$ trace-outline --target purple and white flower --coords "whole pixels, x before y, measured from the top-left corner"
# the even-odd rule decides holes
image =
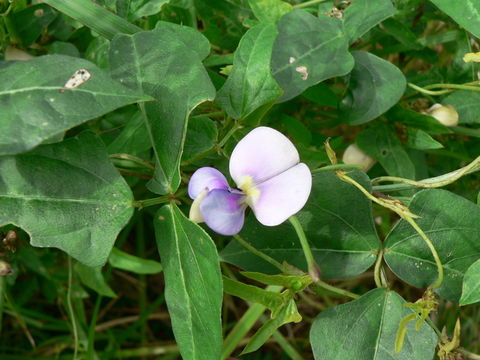
[[[230,175],[238,188],[232,188],[228,185],[228,181],[222,173],[212,167],[203,167],[197,170],[191,177],[188,189],[189,195],[194,201],[190,210],[190,219],[196,222],[204,222],[214,231],[223,235],[233,235],[239,233],[244,223],[244,214],[247,207],[251,208],[259,222],[267,226],[277,226],[302,209],[308,199],[312,184],[312,176],[308,167],[303,163],[299,163],[299,156],[298,152],[290,140],[278,131],[268,127],[258,127],[247,134],[237,145],[232,152],[229,164]]]

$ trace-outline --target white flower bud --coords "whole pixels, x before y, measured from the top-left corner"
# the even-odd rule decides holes
[[[368,171],[377,161],[365,153],[355,144],[352,144],[348,146],[343,155],[342,160],[346,164],[353,165],[357,165],[361,166],[363,171]]]
[[[458,113],[455,108],[451,105],[442,105],[437,103],[433,105],[428,109],[427,109],[426,113],[436,119],[442,124],[449,127],[458,125],[459,117]]]

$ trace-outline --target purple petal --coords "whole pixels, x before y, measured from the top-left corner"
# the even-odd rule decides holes
[[[242,194],[232,193],[227,190],[221,189],[214,189],[203,199],[200,205],[200,211],[205,222],[211,229],[220,234],[225,235],[233,235],[238,233],[242,228],[244,221],[244,214],[246,206],[243,202],[244,197]]]
[[[202,167],[195,171],[190,180],[188,186],[188,191],[190,198],[194,199],[201,193],[205,190],[222,189],[228,189],[228,184],[227,180],[223,174],[215,168],[209,167]]]
[[[250,176],[254,183],[258,184],[275,176],[281,173],[299,163],[299,156],[298,152],[290,140],[278,131],[268,127],[258,127],[247,134],[235,147],[231,155],[229,166],[230,174],[239,188],[242,185],[244,176]]]
[[[278,225],[286,220],[291,216],[300,211],[307,201],[311,191],[312,183],[312,176],[308,167],[305,164],[301,163],[286,171],[258,185],[256,189],[260,190],[260,195],[258,199],[252,207],[256,217],[261,224],[268,226],[274,226]]]

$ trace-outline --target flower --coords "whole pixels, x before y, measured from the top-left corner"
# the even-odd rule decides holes
[[[365,153],[355,144],[350,144],[346,149],[343,155],[342,160],[345,164],[357,165],[361,166],[363,171],[367,172],[377,161]]]
[[[308,199],[312,184],[312,177],[308,166],[303,163],[299,163],[299,156],[298,152],[290,140],[278,131],[268,127],[258,127],[251,131],[237,144],[232,153],[229,164],[230,175],[238,188],[231,188],[223,174],[212,167],[203,167],[197,170],[191,177],[188,188],[189,195],[194,201],[190,210],[190,219],[196,222],[205,222],[212,230],[223,235],[233,235],[239,233],[244,224],[244,214],[247,207],[251,208],[259,222],[267,226],[277,226],[302,209]]]
[[[436,103],[426,110],[426,114],[430,115],[436,119],[442,124],[448,127],[458,125],[459,117],[458,113],[455,108],[451,105],[444,105]]]

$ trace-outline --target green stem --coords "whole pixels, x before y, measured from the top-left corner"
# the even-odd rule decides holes
[[[308,268],[308,272],[314,282],[318,282],[320,277],[319,273],[319,269],[315,261],[309,244],[302,226],[298,219],[294,214],[288,219],[294,228],[296,232],[302,247],[304,253]]]
[[[294,9],[299,9],[312,6],[326,1],[327,0],[312,0],[299,4],[293,6]]]
[[[266,254],[260,251],[254,247],[240,236],[238,235],[234,235],[235,240],[248,250],[248,251],[264,260],[265,261],[269,263],[278,269],[283,273],[284,271],[282,264],[277,261]]]
[[[324,171],[341,169],[354,170],[360,170],[363,168],[359,165],[347,164],[337,164],[333,165],[330,165],[318,168],[311,171],[312,175],[313,174],[319,173]]]
[[[101,303],[102,297],[101,295],[98,295],[96,301],[93,312],[92,314],[88,331],[88,344],[87,355],[86,353],[87,360],[94,360],[95,358],[95,345],[94,347],[95,339],[95,328],[99,311]]]
[[[165,195],[158,197],[149,199],[133,201],[131,206],[141,209],[145,207],[151,206],[155,205],[169,202],[171,200],[171,196],[169,195]]]
[[[434,91],[423,88],[412,83],[408,83],[408,86],[419,92],[427,95],[436,96],[446,94],[452,92],[452,90],[448,90]]]
[[[232,126],[232,127],[223,138],[217,145],[217,149],[218,149],[222,148],[233,134],[242,127],[242,126],[236,123]]]
[[[473,353],[461,347],[457,349],[459,352],[466,356],[466,358],[473,360],[480,360],[480,355]]]
[[[480,84],[477,82],[471,82],[473,83],[459,84],[434,84],[428,85],[424,87],[421,87],[412,83],[408,83],[408,86],[424,94],[435,96],[447,94],[455,90],[480,91],[480,86],[474,86],[471,84]],[[443,88],[446,90],[429,90],[432,89],[436,89],[438,88]]]
[[[74,351],[73,360],[77,359],[79,339],[77,325],[73,307],[72,304],[72,293],[73,273],[73,269],[71,257],[67,255],[68,259],[68,277],[67,300],[67,306],[70,316],[72,324],[73,340]]]
[[[191,116],[191,118],[196,118],[213,117],[219,117],[224,116],[224,111],[217,111],[213,112],[201,114],[199,114],[197,115]]]
[[[360,295],[356,294],[344,289],[338,288],[320,280],[318,280],[313,284],[318,287],[322,288],[331,292],[354,299],[356,299],[360,297]]]
[[[383,249],[379,249],[381,250],[378,252],[376,261],[374,269],[374,277],[375,283],[378,288],[385,287],[387,287],[383,283],[381,279],[380,272],[381,274],[381,266],[383,257],[383,253],[384,253]]]
[[[430,286],[434,289],[440,287],[443,281],[444,273],[442,264],[439,255],[430,239],[426,235],[424,232],[416,223],[410,216],[403,217],[417,232],[422,238],[426,244],[429,248],[434,258],[437,267],[438,277],[435,283]]]
[[[3,315],[4,311],[4,307],[5,291],[4,290],[6,285],[5,278],[6,277],[2,276],[0,278],[0,334],[2,333]]]

